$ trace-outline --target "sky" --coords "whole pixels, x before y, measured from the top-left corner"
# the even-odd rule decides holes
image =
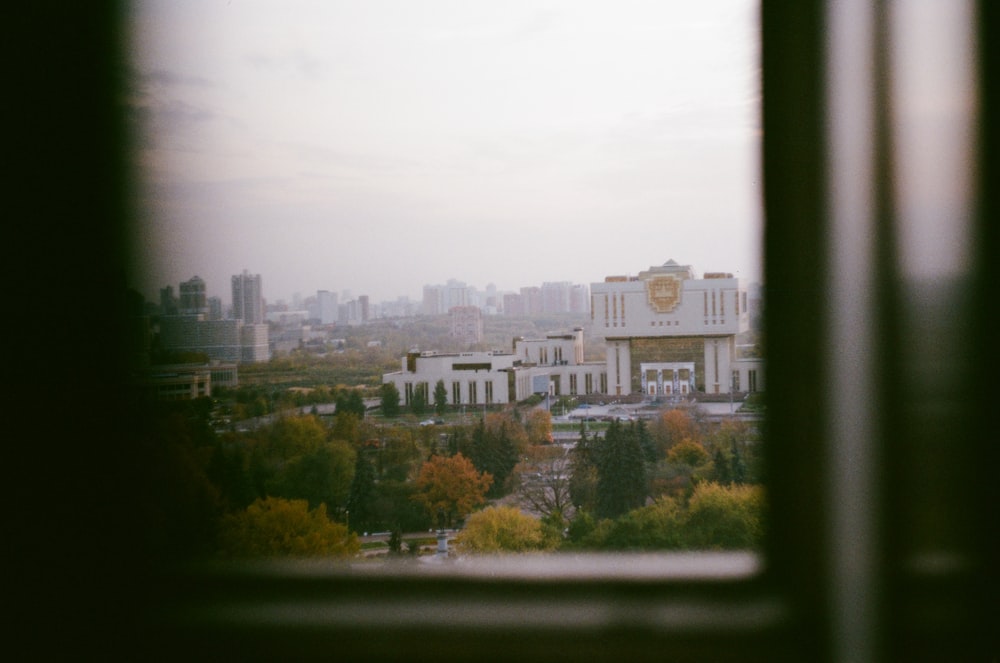
[[[374,303],[403,296],[419,300],[424,286],[454,278],[481,289],[515,290],[549,281],[598,282],[608,275],[633,274],[671,259],[702,272],[721,271],[755,282],[761,275],[760,99],[757,4],[749,0],[504,0],[321,0],[136,0],[129,7],[130,84],[126,101],[133,130],[136,183],[132,285],[153,300],[161,288],[200,275],[211,295],[230,301],[230,277],[245,270],[262,276],[264,296],[270,302],[325,290],[369,296]]]

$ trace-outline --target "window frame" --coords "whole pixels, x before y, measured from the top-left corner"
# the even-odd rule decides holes
[[[838,614],[853,607],[833,592],[839,549],[831,541],[837,510],[827,458],[834,421],[853,412],[833,410],[830,374],[839,361],[826,327],[831,265],[826,77],[826,3],[818,0],[761,0],[766,319],[768,355],[766,436],[768,464],[769,530],[760,571],[735,576],[721,572],[734,555],[700,556],[694,573],[680,573],[685,557],[673,557],[675,574],[639,575],[621,558],[579,560],[593,572],[558,578],[500,573],[488,566],[468,575],[427,573],[405,567],[372,575],[364,570],[288,564],[152,569],[129,555],[146,524],[128,520],[142,511],[122,503],[120,492],[142,489],[129,481],[128,458],[128,413],[110,413],[106,400],[117,391],[126,361],[92,352],[53,366],[26,365],[18,374],[70,374],[71,385],[102,375],[109,390],[79,389],[80,399],[65,409],[67,440],[82,427],[107,425],[106,454],[73,452],[64,484],[42,503],[46,513],[71,515],[17,528],[12,538],[42,552],[18,569],[23,577],[40,581],[14,601],[22,613],[47,617],[44,630],[26,629],[37,648],[51,647],[57,633],[76,636],[73,650],[112,650],[140,640],[146,650],[197,658],[244,657],[447,660],[831,660],[873,660],[996,659],[997,646],[992,605],[998,587],[995,560],[1000,558],[991,507],[998,503],[997,444],[971,427],[958,432],[955,443],[968,486],[948,506],[980,525],[977,535],[959,543],[968,565],[924,573],[901,573],[899,552],[892,543],[892,518],[907,508],[894,490],[905,467],[894,458],[877,457],[886,479],[875,484],[878,519],[873,574],[866,578],[862,629],[880,634],[854,652],[842,646],[853,641]],[[46,252],[64,261],[51,285],[64,287],[63,272],[106,288],[118,283],[125,257],[127,175],[103,164],[124,164],[122,119],[114,42],[118,3],[108,2],[103,13],[91,5],[70,11],[51,65],[32,88],[40,115],[24,135],[66,138],[62,161],[37,148],[36,165],[57,169],[66,188],[51,216],[78,221],[80,207],[92,206],[100,224],[73,226],[62,237],[43,228]],[[980,122],[975,256],[971,267],[970,364],[964,365],[973,413],[981,420],[992,404],[992,381],[1000,362],[988,311],[997,288],[998,211],[997,42],[999,4],[981,0],[977,5]],[[893,353],[896,287],[885,252],[891,249],[892,204],[886,197],[892,164],[879,161],[876,178],[879,194],[875,303],[884,305],[874,341],[885,353],[871,368],[882,425],[898,415]],[[113,315],[96,319],[81,300],[65,313],[91,326],[78,337],[128,348]],[[383,623],[350,619],[375,604],[386,617]],[[88,542],[72,560],[63,559],[66,541]],[[518,607],[552,618],[538,624],[517,616]],[[865,443],[879,450],[885,430],[876,427]],[[46,114],[71,100],[76,113]],[[111,478],[96,490],[90,477],[102,472]],[[45,340],[66,342],[62,326]],[[874,2],[877,29],[886,2]],[[30,204],[39,204],[33,187],[25,186]],[[106,303],[124,319],[124,303]],[[42,422],[48,410],[25,408]],[[260,615],[286,615],[290,619],[260,620]]]

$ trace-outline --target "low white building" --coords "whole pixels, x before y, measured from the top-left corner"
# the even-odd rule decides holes
[[[498,351],[452,353],[410,352],[402,361],[401,370],[383,375],[383,383],[394,383],[399,391],[404,405],[409,405],[418,389],[422,389],[428,402],[433,402],[434,389],[440,380],[445,385],[448,405],[480,405],[505,404],[521,401],[536,393],[556,396],[606,393],[605,362],[583,362],[583,330],[576,329],[570,332],[552,333],[541,339],[515,339],[512,352]]]

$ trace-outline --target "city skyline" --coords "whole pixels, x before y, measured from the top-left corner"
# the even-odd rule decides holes
[[[725,0],[688,7],[656,2],[487,2],[219,3],[146,1],[130,4],[130,85],[127,104],[133,124],[136,195],[132,282],[143,295],[200,274],[213,296],[224,296],[229,277],[246,269],[263,275],[269,301],[325,289],[368,294],[375,302],[405,296],[418,301],[424,283],[442,283],[457,274],[470,282],[514,291],[525,283],[565,280],[586,284],[677,258],[701,271],[727,271],[750,281],[760,280],[759,91],[756,2]]]

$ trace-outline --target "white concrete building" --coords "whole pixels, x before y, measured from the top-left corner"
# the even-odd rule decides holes
[[[740,359],[736,350],[736,336],[749,328],[747,284],[727,273],[708,273],[697,279],[691,266],[682,266],[671,260],[661,266],[655,266],[633,277],[609,276],[604,282],[591,284],[591,320],[593,333],[605,339],[607,346],[607,373],[611,393],[617,395],[641,393],[654,397],[693,392],[723,394],[732,391],[754,391],[763,389],[762,359]]]
[[[578,328],[570,332],[552,333],[541,339],[515,339],[512,352],[499,351],[455,353],[417,352],[409,353],[402,361],[401,370],[383,375],[383,383],[391,382],[397,386],[405,406],[410,404],[417,389],[423,389],[428,402],[433,402],[433,393],[438,380],[443,381],[447,391],[447,404],[452,405],[480,405],[505,404],[521,401],[536,393],[558,396],[606,393],[605,362],[583,362],[583,330]]]

